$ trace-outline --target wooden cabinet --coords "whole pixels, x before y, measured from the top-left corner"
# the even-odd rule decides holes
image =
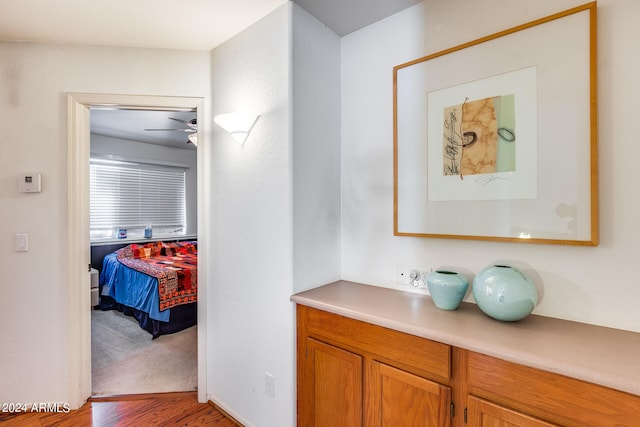
[[[308,402],[308,411],[303,425],[346,427],[362,425],[362,389],[363,365],[361,356],[321,342],[308,337],[306,343],[304,371],[305,383],[303,401]]]
[[[551,425],[574,426],[640,426],[640,397],[583,381],[505,361],[473,352],[466,352],[466,385],[473,407],[485,408],[479,412],[485,418],[490,415],[483,415],[488,405],[479,405],[472,399],[480,399],[492,403],[497,407],[505,408],[504,419],[509,419],[506,414],[506,408],[512,411],[548,423],[536,424],[532,421],[508,424],[478,424],[474,413],[469,409],[470,425],[509,425],[528,426]]]
[[[470,395],[467,401],[468,419],[468,425],[471,427],[510,427],[514,426],[525,427],[553,427],[558,425],[548,423],[524,414],[482,399]]]
[[[640,426],[640,396],[634,395],[550,372],[528,367],[379,326],[300,305],[297,309],[297,363],[298,427],[406,427],[465,427],[634,426]]]
[[[450,363],[450,346],[377,326],[298,305],[298,406],[298,427],[368,426],[373,427],[450,427],[451,414]]]
[[[414,427],[431,426],[443,427],[450,425],[450,415],[451,391],[449,387],[393,367],[388,365],[373,361],[370,365],[370,380],[367,387],[369,396],[367,404],[369,414],[367,418],[367,425],[378,427],[395,426],[410,426]]]

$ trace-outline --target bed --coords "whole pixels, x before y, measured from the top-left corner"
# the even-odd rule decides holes
[[[101,298],[98,308],[102,310],[118,310],[135,318],[142,328],[150,332],[153,338],[166,334],[174,333],[195,325],[197,318],[197,242],[192,241],[184,242],[157,242],[140,245],[132,244],[117,250],[105,256],[102,265],[99,281]]]

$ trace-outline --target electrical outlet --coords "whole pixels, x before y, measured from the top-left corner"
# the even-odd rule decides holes
[[[419,288],[421,284],[421,275],[419,269],[418,269],[414,267],[410,267],[409,278],[409,286],[416,288]]]
[[[274,397],[275,388],[275,384],[274,382],[275,380],[273,375],[269,373],[265,373],[265,393],[270,396]]]
[[[409,286],[416,289],[424,290],[428,292],[427,283],[427,276],[431,271],[428,267],[418,266],[413,265],[409,267]]]
[[[399,264],[396,268],[396,282],[398,285],[407,286],[412,290],[418,290],[422,293],[429,295],[429,289],[427,286],[427,276],[432,270],[428,267],[404,264]]]
[[[408,286],[411,288],[423,290],[428,292],[426,277],[431,270],[430,268],[422,266],[402,265],[397,265],[397,275],[396,280],[399,285]]]
[[[430,294],[427,282],[427,275],[434,270],[429,268],[421,267],[420,270],[421,284],[420,288],[426,295],[430,295]]]
[[[424,273],[423,275],[424,269],[421,267],[411,266],[409,271],[409,285],[414,288],[421,288],[426,286],[426,283],[424,279]]]

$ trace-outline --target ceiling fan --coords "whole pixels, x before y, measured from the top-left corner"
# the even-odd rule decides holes
[[[191,143],[197,147],[197,119],[195,118],[188,120],[184,120],[171,117],[167,117],[170,119],[181,123],[187,126],[186,127],[180,128],[156,129],[143,129],[146,131],[180,131],[188,133],[188,139],[185,143]]]

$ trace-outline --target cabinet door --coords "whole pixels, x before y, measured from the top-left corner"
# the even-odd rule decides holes
[[[379,362],[373,361],[370,366],[369,373],[369,386],[367,390],[367,425],[378,427],[446,427],[450,425],[450,415],[451,391],[448,387]]]
[[[307,345],[305,359],[305,378],[302,387],[306,404],[303,427],[351,427],[362,426],[362,376],[363,364],[361,356],[307,337]]]
[[[468,401],[468,425],[471,427],[556,427],[557,425],[548,423],[537,419],[516,411],[503,407],[493,403],[473,396],[469,396]]]

